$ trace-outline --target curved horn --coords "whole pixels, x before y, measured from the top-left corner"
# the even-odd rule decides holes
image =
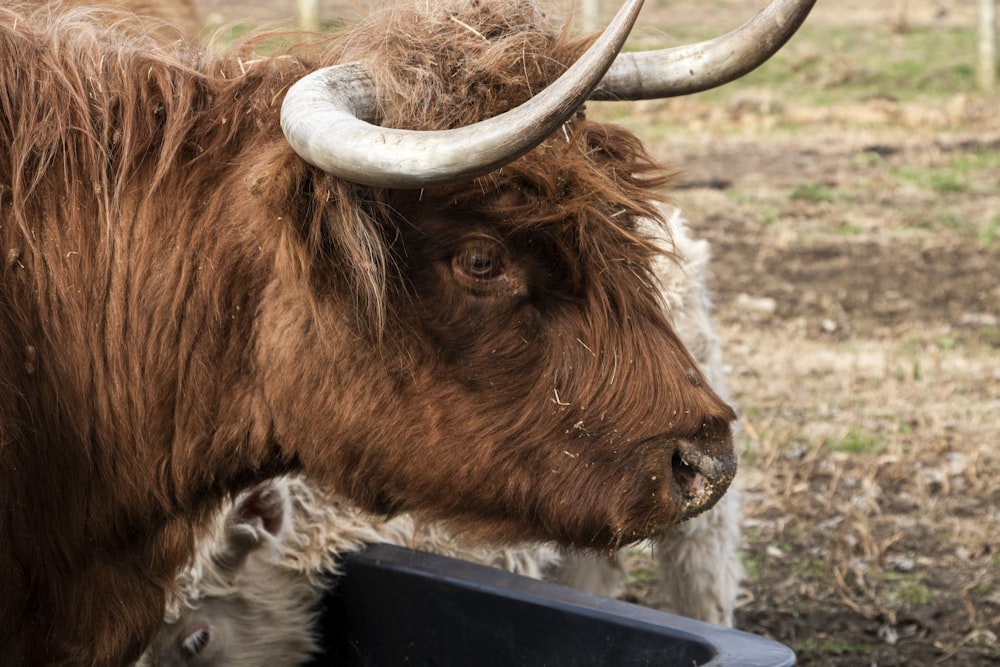
[[[498,116],[465,127],[440,131],[417,131],[383,128],[370,124],[378,120],[373,86],[364,63],[349,63],[315,71],[294,84],[287,93],[281,110],[281,123],[286,139],[300,157],[322,170],[349,181],[374,186],[398,188],[418,188],[462,181],[491,172],[531,150],[560,126],[579,108],[610,66],[629,33],[642,4],[642,0],[627,0],[602,35],[560,78],[527,102]]]
[[[590,98],[594,100],[626,100],[655,99],[690,94],[716,87],[743,76],[760,65],[777,52],[796,31],[808,15],[816,0],[773,0],[769,5],[740,27],[716,39],[689,45],[661,50],[620,54]]]

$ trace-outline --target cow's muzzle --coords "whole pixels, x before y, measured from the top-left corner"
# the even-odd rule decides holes
[[[677,440],[670,464],[674,483],[674,493],[678,508],[678,520],[687,520],[711,508],[725,493],[735,476],[737,469],[737,459],[733,448],[729,424],[720,424],[707,428],[695,438]]]

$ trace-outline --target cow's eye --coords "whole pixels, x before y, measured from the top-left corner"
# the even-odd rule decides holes
[[[191,660],[202,652],[208,645],[211,639],[211,634],[207,626],[202,625],[194,628],[185,636],[179,639],[179,646],[181,655],[187,660]]]
[[[484,240],[478,240],[467,244],[456,253],[453,259],[453,266],[460,274],[477,281],[490,281],[502,276],[504,271],[502,248],[496,243]]]

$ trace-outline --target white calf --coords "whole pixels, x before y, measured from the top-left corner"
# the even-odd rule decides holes
[[[494,547],[470,543],[435,524],[420,524],[407,514],[386,521],[366,514],[313,487],[298,477],[281,477],[262,484],[241,495],[218,515],[210,537],[202,542],[192,564],[177,576],[178,596],[168,604],[164,623],[138,664],[142,667],[195,665],[204,666],[289,667],[304,663],[317,649],[315,633],[318,601],[337,571],[337,555],[359,549],[364,543],[387,542],[489,565],[536,578],[557,560],[556,551],[545,545]]]

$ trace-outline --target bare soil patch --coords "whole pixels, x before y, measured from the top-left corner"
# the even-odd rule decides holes
[[[839,138],[837,128],[813,127],[791,136],[767,134],[749,140],[736,122],[727,129],[716,124],[705,148],[703,134],[668,144],[689,171],[675,199],[691,212],[697,234],[713,242],[713,287],[733,393],[742,412],[746,446],[741,483],[746,499],[744,548],[749,574],[737,620],[739,628],[777,638],[795,648],[802,665],[988,665],[1000,661],[1000,484],[997,480],[1000,416],[1000,245],[948,229],[912,228],[899,213],[927,194],[890,186],[892,171],[927,159],[928,153],[979,149],[991,128],[970,128],[962,138],[942,131],[881,128],[877,143]],[[959,216],[970,206],[1000,211],[996,187],[955,196]],[[630,593],[643,603],[657,605],[656,582],[638,580]],[[819,184],[835,194],[832,201],[791,196]],[[882,155],[873,163],[857,161],[874,147]]]

